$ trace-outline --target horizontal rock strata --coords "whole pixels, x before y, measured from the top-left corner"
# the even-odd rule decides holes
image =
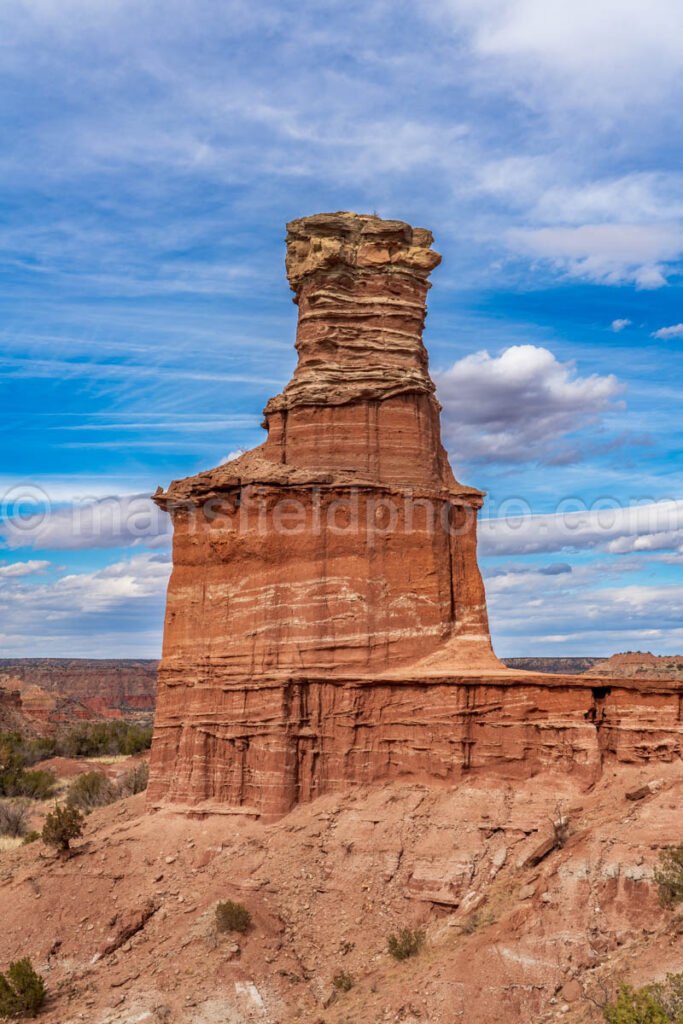
[[[204,801],[243,807],[268,817],[283,814],[300,802],[353,785],[370,785],[397,778],[450,783],[486,771],[504,778],[522,778],[547,769],[567,771],[589,783],[597,779],[606,764],[660,762],[679,760],[683,752],[682,688],[660,684],[645,692],[625,681],[611,688],[570,677],[499,673],[418,680],[342,680],[300,679],[284,682],[262,678],[257,685],[212,687],[206,678],[198,677],[191,713],[179,706],[178,714],[165,720],[155,742],[156,772],[152,802],[164,796],[184,805]],[[185,681],[177,678],[177,692],[183,694]],[[170,675],[165,684],[175,690]]]

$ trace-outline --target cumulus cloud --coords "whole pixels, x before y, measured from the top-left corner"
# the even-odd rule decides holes
[[[603,413],[614,407],[623,387],[614,375],[579,377],[573,362],[560,362],[548,349],[531,345],[517,345],[506,349],[498,357],[483,350],[458,360],[451,368],[436,375],[439,398],[443,405],[444,432],[451,453],[459,459],[495,462],[557,462],[571,457],[571,450],[562,447],[562,439],[589,423],[595,423]]]
[[[9,517],[0,524],[0,540],[8,547],[14,549],[25,547],[58,550],[92,549],[163,543],[170,536],[171,528],[169,517],[152,502],[147,495],[114,495],[97,500],[52,507],[48,503],[34,512],[30,510]]]
[[[480,528],[480,544],[483,555],[520,555],[570,551],[599,550],[613,554],[665,551],[675,551],[683,554],[683,500],[657,502],[621,507],[613,503],[604,502],[599,508],[575,511],[569,509],[551,514],[531,515],[483,519]]]
[[[611,326],[612,332],[619,333],[632,324],[632,320],[625,318],[621,319],[616,319],[612,321]]]
[[[657,584],[634,581],[628,574],[622,576],[611,560],[603,559],[592,564],[576,566],[571,574],[551,576],[540,572],[511,570],[488,575],[487,588],[490,616],[496,650],[502,656],[539,655],[567,655],[602,656],[629,649],[645,649],[678,654],[683,652],[683,588],[680,584]],[[634,566],[628,566],[629,573],[637,572]]]
[[[37,651],[46,656],[103,656],[103,652],[116,656],[155,656],[159,649],[165,590],[170,569],[170,560],[166,554],[144,553],[91,572],[65,574],[53,582],[30,584],[18,578],[4,580],[0,590],[0,645],[9,656],[36,655]]]
[[[665,340],[683,337],[683,323],[678,323],[678,324],[660,328],[652,333],[652,336],[656,338]]]

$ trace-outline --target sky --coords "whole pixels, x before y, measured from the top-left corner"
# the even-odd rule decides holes
[[[443,410],[444,438],[458,479],[488,491],[479,538],[495,647],[500,656],[600,656],[623,650],[683,653],[683,369],[683,142],[679,128],[683,79],[683,6],[676,0],[470,0],[309,2],[302,0],[5,0],[0,7],[0,404],[3,443],[0,467],[0,657],[157,657],[160,651],[165,590],[170,564],[168,523],[146,498],[159,484],[205,469],[262,440],[261,409],[292,375],[296,314],[284,274],[284,223],[295,217],[339,208],[373,213],[430,228],[444,263],[433,273],[425,338]]]

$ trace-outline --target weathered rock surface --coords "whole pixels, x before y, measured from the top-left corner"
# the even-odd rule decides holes
[[[265,408],[266,442],[231,462],[174,484],[154,497],[174,517],[174,566],[169,588],[149,793],[151,803],[223,803],[274,816],[302,801],[350,786],[406,777],[451,781],[484,768],[520,777],[553,765],[594,778],[606,758],[633,761],[678,759],[681,750],[680,687],[663,683],[642,698],[638,688],[595,686],[587,679],[509,671],[494,657],[490,642],[484,590],[476,558],[476,521],[483,493],[457,483],[440,440],[439,412],[422,337],[429,272],[439,263],[429,232],[399,222],[345,213],[314,216],[287,225],[287,272],[300,311],[296,344],[299,360],[291,382]]]

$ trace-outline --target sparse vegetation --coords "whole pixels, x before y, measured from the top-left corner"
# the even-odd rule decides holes
[[[396,961],[403,961],[417,955],[424,945],[425,935],[423,931],[415,929],[403,928],[396,934],[391,934],[388,939],[388,952]]]
[[[140,753],[151,746],[152,729],[122,720],[114,721],[81,723],[56,739],[56,752],[64,756],[79,757],[97,757],[111,755],[120,755],[129,756]]]
[[[639,989],[635,989],[628,985],[621,985],[616,1000],[605,1007],[602,1013],[607,1024],[680,1024],[683,1020],[683,974],[667,975],[665,982],[651,984]]]
[[[140,763],[125,773],[117,783],[113,783],[103,772],[95,770],[81,774],[71,783],[67,797],[67,803],[87,814],[97,808],[143,791],[147,788],[149,773],[148,763]]]
[[[462,925],[462,933],[468,935],[473,934],[480,929],[489,925],[495,920],[493,912],[490,910],[485,911],[476,911],[467,918]]]
[[[16,1018],[25,1017],[36,1017],[44,1002],[46,993],[43,979],[34,969],[29,959],[25,958],[9,964],[6,974],[0,973],[0,1017]]]
[[[28,845],[40,839],[41,839],[41,833],[35,830],[30,830],[23,838],[22,845]]]
[[[664,907],[672,908],[683,902],[683,844],[668,847],[659,854],[659,863],[654,872],[654,878],[658,888],[660,904]]]
[[[91,771],[78,775],[70,785],[67,797],[67,802],[69,806],[77,808],[87,815],[96,808],[114,802],[117,798],[117,789],[101,771]]]
[[[82,813],[75,807],[67,805],[55,805],[55,809],[46,816],[41,835],[42,840],[48,845],[53,846],[61,852],[68,852],[72,841],[82,836],[84,818]]]
[[[0,835],[17,838],[22,838],[27,834],[30,818],[30,806],[28,801],[24,799],[17,799],[6,801],[0,801]]]
[[[146,761],[135,765],[120,778],[118,785],[119,794],[121,798],[137,794],[146,791],[149,779],[149,765]]]
[[[565,845],[569,835],[569,819],[564,813],[562,805],[558,802],[555,808],[554,816],[551,820],[553,830],[555,849],[562,849]]]
[[[27,766],[33,762],[26,758],[21,748],[23,740],[19,734],[9,733],[0,733],[0,797],[25,797],[33,799],[46,799],[54,792],[55,780],[52,774],[44,770],[32,771],[27,770]]]
[[[353,978],[347,971],[341,970],[332,978],[332,983],[335,989],[340,992],[348,992],[353,988],[354,984]]]
[[[56,756],[79,757],[129,756],[143,752],[151,746],[152,728],[123,720],[108,720],[95,722],[80,722],[52,737],[30,737],[17,732],[0,732],[0,774],[9,767],[26,769],[40,761]]]
[[[236,932],[244,934],[248,931],[251,925],[251,915],[247,908],[242,904],[228,900],[228,901],[218,903],[216,907],[215,918],[217,931],[221,933],[228,932]]]

